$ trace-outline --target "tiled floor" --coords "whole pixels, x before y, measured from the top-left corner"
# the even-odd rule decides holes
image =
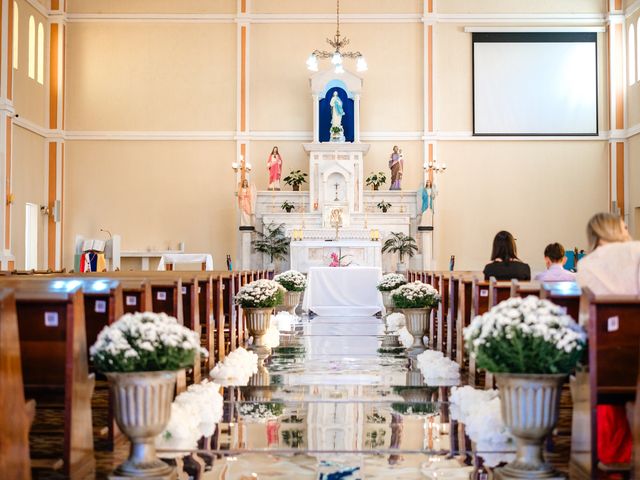
[[[268,386],[225,387],[225,418],[206,448],[175,460],[182,478],[223,479],[380,479],[384,478],[405,479],[433,478],[433,467],[456,467],[447,470],[446,478],[469,478],[470,446],[451,433],[447,404],[448,386],[429,387],[423,383],[419,372],[412,371],[409,358],[402,349],[381,350],[385,330],[383,320],[376,318],[305,318],[292,333],[281,335],[281,344],[266,361]],[[60,450],[60,437],[55,435],[61,428],[59,412],[42,410],[34,426],[32,456],[36,458]],[[570,428],[570,403],[565,395],[562,404],[562,413],[551,461],[563,471],[567,471]],[[127,444],[120,444],[111,452],[103,441],[96,441],[96,471],[84,478],[106,478],[115,465],[127,456]],[[98,439],[101,427],[105,425],[106,398],[103,386],[99,383],[94,404],[94,430]],[[33,472],[36,479],[64,479],[61,474],[48,470],[38,470]],[[254,414],[260,404],[264,405],[266,414]]]

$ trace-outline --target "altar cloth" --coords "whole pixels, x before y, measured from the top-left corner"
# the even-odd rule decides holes
[[[374,315],[383,310],[382,297],[376,286],[382,275],[381,267],[357,267],[311,267],[308,274],[308,282],[303,301],[303,309],[324,316],[349,317]]]

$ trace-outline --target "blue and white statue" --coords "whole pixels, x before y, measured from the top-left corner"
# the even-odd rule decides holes
[[[337,91],[334,91],[333,95],[330,101],[330,105],[332,114],[331,119],[331,141],[344,141],[344,130],[342,126],[342,118],[345,113],[343,107],[343,103],[339,96]]]

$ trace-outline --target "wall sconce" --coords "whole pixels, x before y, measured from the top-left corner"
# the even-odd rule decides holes
[[[7,193],[6,200],[6,205],[11,205],[14,203],[15,199],[15,198],[14,194],[10,193]]]

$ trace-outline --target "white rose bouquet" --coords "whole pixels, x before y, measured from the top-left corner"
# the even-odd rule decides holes
[[[396,308],[402,309],[417,308],[432,308],[437,306],[440,301],[440,295],[435,288],[428,284],[417,281],[416,282],[404,284],[391,292],[391,297]]]
[[[90,355],[96,369],[101,372],[128,372],[178,370],[193,365],[196,353],[200,351],[202,355],[207,355],[207,351],[200,347],[200,339],[197,333],[178,323],[176,319],[163,313],[159,314],[149,312],[124,315],[112,324],[105,327],[99,334],[95,343],[90,349]]]
[[[402,285],[406,284],[407,281],[404,275],[395,273],[391,273],[384,275],[377,285],[377,289],[382,292],[388,292],[394,290]]]
[[[307,285],[307,281],[305,276],[301,273],[295,270],[289,270],[275,276],[274,280],[284,287],[287,291],[300,292],[304,291]]]
[[[235,303],[245,308],[267,308],[274,307],[282,303],[284,298],[285,288],[276,281],[263,279],[252,282],[242,287],[235,296]]]
[[[559,307],[549,301],[530,296],[524,299],[513,298],[503,301],[481,316],[477,316],[463,332],[469,351],[476,356],[476,362],[478,367],[494,373],[566,374],[571,372],[581,358],[586,345],[586,335],[583,329]]]

